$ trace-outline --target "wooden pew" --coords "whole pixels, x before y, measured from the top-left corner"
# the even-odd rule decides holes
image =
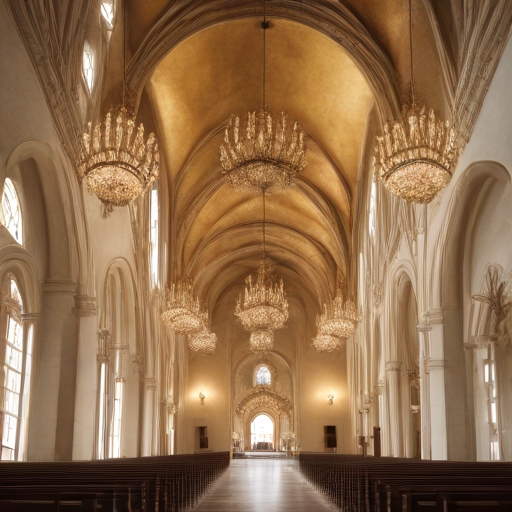
[[[490,510],[511,510],[510,505],[512,493],[512,462],[481,462],[433,461],[414,459],[378,458],[347,455],[308,453],[300,454],[300,469],[304,476],[341,509],[346,510],[389,512],[416,512],[422,510],[429,510],[433,512],[439,510],[480,510],[478,503]],[[461,499],[466,494],[469,499]]]
[[[179,511],[197,504],[214,482],[229,466],[230,459],[229,452],[125,459],[112,459],[92,461],[54,462],[0,462],[0,509],[4,512],[18,510],[99,510],[103,511],[114,510]],[[80,506],[71,504],[80,502]]]

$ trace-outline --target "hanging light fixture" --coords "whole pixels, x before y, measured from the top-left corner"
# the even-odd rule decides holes
[[[263,256],[255,280],[251,274],[246,279],[245,293],[239,297],[234,314],[239,317],[245,329],[251,331],[250,347],[253,352],[264,354],[272,351],[274,338],[273,331],[284,326],[288,318],[288,302],[286,301],[284,288],[282,279],[278,280],[272,272],[272,264],[266,256],[265,237],[265,224],[266,220],[265,209],[265,190],[262,191],[263,199]]]
[[[264,0],[263,31],[263,99],[261,111],[257,114],[250,111],[242,121],[238,116],[232,115],[228,126],[225,131],[224,144],[220,146],[220,160],[223,169],[222,173],[227,184],[235,190],[255,192],[287,189],[291,186],[295,178],[305,167],[307,163],[306,154],[306,146],[304,140],[304,132],[299,130],[298,123],[294,122],[292,130],[288,127],[286,114],[282,111],[280,121],[274,121],[266,106],[265,95],[266,61],[266,30],[270,25],[266,18],[266,1]]]
[[[350,336],[354,333],[356,324],[358,320],[358,314],[354,302],[350,300],[344,300],[342,289],[338,287],[334,300],[329,304],[324,304],[323,313],[317,317],[317,326],[320,333],[324,335],[336,336],[346,338]]]
[[[211,332],[208,328],[204,327],[202,330],[197,333],[189,335],[188,340],[189,348],[194,351],[198,352],[202,352],[208,355],[212,355],[215,354],[217,342],[216,334]]]
[[[338,350],[341,346],[342,339],[337,336],[334,336],[320,333],[315,337],[313,341],[313,345],[317,350],[319,352],[325,352],[329,353],[335,350]]]
[[[403,107],[402,119],[384,125],[384,135],[377,137],[374,154],[374,173],[380,179],[391,193],[408,201],[419,203],[429,203],[450,181],[457,164],[462,147],[454,127],[447,121],[437,120],[431,108],[427,116],[425,107],[416,104],[414,86],[412,37],[412,17],[411,0],[409,0],[410,55],[411,65],[411,105]],[[405,128],[408,124],[408,134]]]
[[[208,319],[208,314],[202,311],[198,298],[194,296],[191,284],[185,281],[180,281],[176,284],[172,284],[170,289],[167,290],[166,297],[166,305],[162,312],[161,317],[165,324],[179,334],[195,334],[201,332],[207,323]]]
[[[294,178],[306,165],[304,134],[299,132],[297,122],[291,132],[287,131],[286,116],[282,113],[280,125],[276,125],[266,109],[265,100],[265,78],[266,30],[269,26],[266,17],[266,3],[264,0],[263,26],[263,63],[262,110],[257,118],[255,112],[249,114],[242,126],[238,117],[233,116],[225,136],[226,146],[221,146],[221,159],[224,177],[233,189],[239,191],[257,191],[262,193],[263,201],[263,231],[262,258],[256,277],[249,275],[246,280],[245,294],[240,296],[236,305],[235,314],[241,321],[245,329],[251,331],[250,348],[255,353],[264,354],[272,351],[274,340],[274,330],[284,327],[288,317],[288,308],[282,279],[278,279],[272,272],[272,264],[266,256],[265,237],[266,209],[265,201],[266,193],[276,189],[284,189],[290,187]]]
[[[128,112],[125,106],[125,77],[126,73],[125,52],[125,8],[123,3],[123,105],[116,110],[108,112],[104,122],[98,123],[93,129],[91,121],[88,123],[86,132],[82,135],[82,141],[78,165],[78,173],[80,180],[86,180],[88,190],[96,195],[102,203],[103,218],[112,212],[114,207],[125,206],[144,193],[159,175],[159,156],[158,145],[152,132],[144,142],[144,128],[142,123],[136,130],[133,113]]]

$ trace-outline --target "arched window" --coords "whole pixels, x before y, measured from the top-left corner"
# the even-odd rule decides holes
[[[94,64],[93,53],[87,45],[84,49],[83,58],[83,70],[84,78],[88,88],[90,94],[93,88],[94,74]]]
[[[270,385],[271,383],[271,373],[268,367],[264,366],[261,366],[258,370],[256,376],[256,384],[259,385]]]
[[[26,430],[26,423],[28,411],[32,358],[32,326],[29,330],[28,336],[24,336],[22,317],[23,306],[17,283],[12,275],[4,282],[3,293],[3,305],[0,325],[4,326],[5,331],[4,358],[3,400],[2,415],[2,445],[1,460],[19,460],[24,459]]]
[[[4,225],[18,243],[23,244],[22,218],[20,203],[14,184],[8,177],[5,180],[2,198],[2,220]]]
[[[101,5],[101,13],[103,17],[107,23],[109,28],[113,28],[114,22],[114,4],[113,0],[106,0],[108,1],[103,1]]]

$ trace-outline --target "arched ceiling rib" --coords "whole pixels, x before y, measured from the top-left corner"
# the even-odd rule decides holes
[[[218,261],[226,259],[226,249],[243,258],[238,248],[243,241],[248,245],[244,255],[260,253],[261,233],[252,226],[262,226],[262,198],[235,192],[221,182],[219,154],[225,123],[233,112],[243,116],[247,111],[259,109],[262,103],[263,35],[260,20],[249,18],[213,26],[192,36],[175,48],[156,69],[149,83],[149,91],[155,106],[164,145],[171,192],[174,196],[175,240],[174,248],[178,271],[192,276],[210,274]],[[311,266],[318,268],[317,283],[310,286],[318,294],[323,286],[329,288],[329,276],[335,274],[337,266],[345,271],[350,254],[352,208],[357,186],[360,149],[366,116],[373,97],[364,77],[348,55],[330,39],[308,27],[280,19],[271,19],[272,26],[267,33],[266,70],[266,101],[275,116],[283,109],[291,122],[298,120],[308,135],[308,166],[291,189],[267,197],[268,240],[274,247],[271,256],[293,268],[292,276],[311,272]],[[250,272],[257,265],[244,261],[244,273]],[[249,240],[238,226],[250,232]]]

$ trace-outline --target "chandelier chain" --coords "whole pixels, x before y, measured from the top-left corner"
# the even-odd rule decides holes
[[[414,106],[415,102],[414,77],[413,64],[413,47],[412,24],[412,0],[409,0],[409,25],[410,47],[410,64],[411,72],[410,70],[411,78],[411,89],[412,103]]]

